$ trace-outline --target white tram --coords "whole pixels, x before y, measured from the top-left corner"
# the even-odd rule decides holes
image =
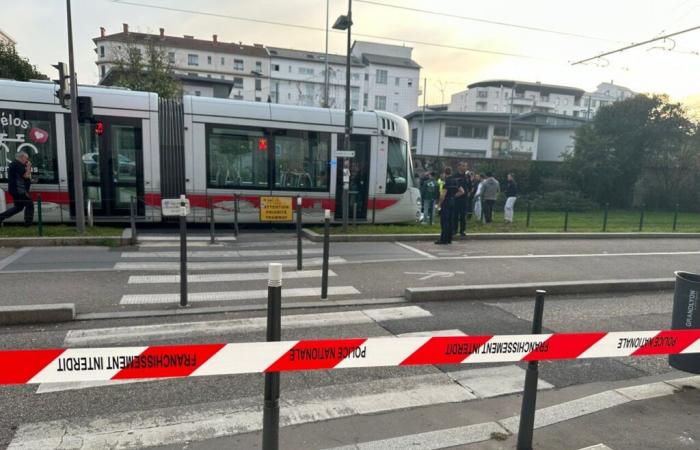
[[[323,221],[323,209],[330,209],[340,219],[342,192],[342,172],[336,152],[343,140],[344,112],[340,110],[185,96],[181,102],[159,100],[156,94],[101,87],[80,87],[79,95],[92,97],[94,120],[80,124],[81,160],[85,199],[91,202],[96,220],[109,221],[128,220],[131,196],[138,198],[138,221],[161,222],[160,200],[186,194],[192,206],[189,222],[209,221],[209,209],[213,207],[217,222],[233,222],[235,202],[239,204],[239,222],[259,222],[261,197],[301,197],[305,223]],[[0,187],[6,190],[6,168],[18,150],[30,152],[36,181],[32,188],[34,198],[42,194],[44,221],[71,222],[74,213],[69,117],[56,100],[54,83],[47,82],[19,82],[0,80]],[[344,159],[350,170],[350,205],[354,205],[358,222],[388,223],[414,221],[420,217],[419,190],[415,187],[408,142],[408,124],[401,117],[385,112],[354,112],[351,145],[355,157]],[[5,194],[7,204],[12,202],[11,195]]]

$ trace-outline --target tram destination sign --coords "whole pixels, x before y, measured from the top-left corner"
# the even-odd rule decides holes
[[[355,151],[353,150],[336,150],[336,157],[341,158],[354,158],[355,156]]]
[[[176,199],[161,199],[161,211],[163,216],[185,216],[189,214],[190,210],[190,203],[188,199],[183,199],[178,198]],[[182,204],[183,200],[185,204],[184,207],[184,211]]]

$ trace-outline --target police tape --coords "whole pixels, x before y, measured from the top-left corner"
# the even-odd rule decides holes
[[[0,351],[0,384],[18,384],[206,376],[389,366],[494,363],[507,362],[643,356],[700,353],[700,330],[682,330],[574,333],[527,335],[365,338],[244,343],[176,345],[102,348],[15,350]]]

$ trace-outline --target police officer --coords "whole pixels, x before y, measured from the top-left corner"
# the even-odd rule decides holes
[[[454,227],[455,199],[457,195],[461,192],[462,196],[465,193],[459,185],[456,177],[452,176],[452,171],[450,167],[445,167],[443,175],[445,182],[445,188],[441,195],[439,203],[441,210],[441,234],[440,239],[434,244],[443,245],[452,244],[452,236]]]
[[[466,218],[470,208],[469,195],[472,189],[472,185],[471,178],[468,173],[468,164],[465,162],[460,162],[458,166],[458,174],[454,176],[457,181],[458,185],[461,190],[456,194],[455,201],[454,233],[455,235],[458,231],[460,236],[466,236],[466,230],[467,224]]]

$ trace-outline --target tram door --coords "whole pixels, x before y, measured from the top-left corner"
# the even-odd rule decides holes
[[[370,151],[371,145],[370,136],[352,135],[350,144],[351,150],[355,152],[354,158],[346,158],[349,164],[350,174],[348,216],[350,222],[353,216],[353,203],[356,203],[357,219],[366,220],[367,216],[369,179],[370,167]],[[343,166],[338,162],[337,167],[336,205],[335,216],[338,220],[342,218]],[[338,142],[342,142],[343,136],[338,134]]]
[[[138,198],[138,215],[144,215],[144,201],[142,127],[140,119],[95,117],[96,124],[80,124],[81,163],[85,202],[91,200],[95,216],[129,216],[131,196]],[[70,211],[74,215],[74,202]]]

